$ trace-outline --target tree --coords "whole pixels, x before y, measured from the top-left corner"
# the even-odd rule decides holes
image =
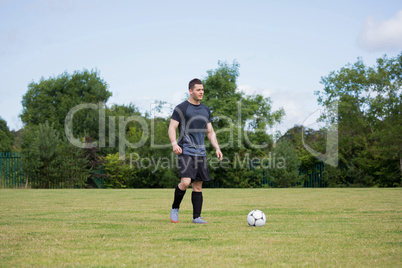
[[[355,185],[368,186],[396,186],[401,184],[402,170],[402,53],[393,58],[384,57],[377,59],[376,65],[372,67],[366,67],[360,57],[354,65],[349,64],[338,71],[331,72],[327,77],[323,77],[321,82],[324,86],[323,90],[315,93],[318,97],[318,104],[326,106],[336,101],[338,105],[338,114],[335,118],[324,114],[321,120],[328,120],[338,124],[339,136],[339,152],[340,160],[347,165],[348,175],[352,177]]]
[[[107,141],[109,141],[108,146],[107,146],[99,151],[99,155],[116,154],[119,150],[119,144],[120,140],[119,137],[120,133],[119,122],[120,118],[126,119],[132,116],[141,116],[139,109],[133,104],[131,103],[127,105],[114,104],[110,107],[106,107],[105,112],[106,117],[105,122],[105,136]],[[127,124],[126,128],[122,134],[123,135],[127,135],[129,132],[130,126],[139,125],[134,123],[136,122],[131,122]],[[112,129],[109,128],[112,127]]]
[[[107,90],[107,85],[99,76],[98,71],[91,71],[83,70],[82,72],[76,71],[72,74],[64,73],[56,77],[51,77],[47,79],[42,78],[38,83],[33,82],[28,85],[28,90],[22,100],[23,111],[20,117],[24,124],[37,126],[48,121],[53,123],[56,130],[60,133],[64,133],[65,119],[70,110],[78,104],[91,104],[106,103],[112,93]],[[73,127],[73,133],[75,137],[80,137],[91,136],[98,140],[99,132],[99,112],[92,109],[84,109],[74,114]]]
[[[95,184],[98,188],[100,180],[107,179],[108,175],[103,173],[103,167],[105,163],[105,159],[99,155],[100,148],[96,146],[85,146],[82,150],[81,158],[85,159],[87,169],[90,173],[90,179],[93,183],[91,184],[94,185]],[[89,137],[85,139],[87,143],[90,144],[93,142],[91,137]],[[73,155],[75,150],[71,150],[71,155]],[[71,165],[74,166],[74,164]],[[88,182],[91,183],[90,181]]]
[[[7,123],[4,119],[0,117],[0,152],[11,152],[14,141],[14,136],[12,132],[9,129],[7,125]]]
[[[281,121],[284,115],[284,111],[282,108],[276,111],[272,111],[272,103],[270,99],[258,94],[248,96],[238,89],[236,82],[239,74],[239,64],[235,61],[230,65],[225,62],[218,62],[218,68],[206,71],[208,75],[203,81],[204,87],[206,92],[203,103],[210,108],[212,115],[212,124],[216,132],[219,143],[224,156],[231,161],[229,168],[213,168],[209,170],[213,176],[221,179],[227,187],[238,187],[240,184],[234,180],[237,178],[243,177],[241,185],[247,187],[253,187],[254,184],[251,182],[246,165],[236,165],[235,160],[241,158],[242,160],[255,157],[263,157],[267,156],[273,145],[273,137],[268,132],[268,128]],[[216,157],[212,151],[207,151],[210,158]],[[232,169],[239,169],[235,171]]]
[[[83,157],[82,150],[70,144],[67,140],[62,138],[53,126],[47,122],[38,126],[33,126],[25,129],[24,137],[22,145],[22,159],[24,172],[32,179],[34,179],[33,185],[38,188],[65,187],[83,187],[89,175],[89,169],[87,169],[87,159]]]
[[[218,137],[219,143],[224,154],[231,162],[229,167],[222,167],[215,162],[215,166],[209,161],[211,175],[228,187],[255,187],[259,185],[252,178],[253,172],[247,170],[248,165],[245,161],[255,156],[263,157],[268,155],[272,148],[273,140],[272,136],[267,133],[267,128],[280,121],[284,114],[283,109],[272,111],[271,100],[260,95],[247,96],[237,88],[236,81],[238,74],[238,65],[235,61],[232,65],[219,62],[217,69],[207,71],[208,76],[203,81],[206,94],[202,102],[212,110],[212,122]],[[172,151],[167,133],[170,117],[166,118],[155,116],[151,117],[152,111],[141,116],[135,108],[128,113],[126,108],[122,109],[115,107],[113,113],[125,114],[125,116],[137,115],[145,122],[149,129],[143,129],[140,123],[134,121],[127,124],[126,131],[127,142],[135,144],[142,140],[144,144],[137,148],[127,148],[126,157],[132,156],[131,161],[133,172],[128,172],[124,163],[117,164],[115,154],[107,152],[107,172],[109,176],[108,182],[110,187],[174,187],[177,183],[179,176],[177,168],[174,163],[176,158]],[[205,144],[210,147],[207,151],[207,157],[212,160],[217,158],[211,145]],[[234,160],[237,156],[241,157],[241,165],[236,166]],[[156,104],[155,110],[161,109],[163,102]]]
[[[64,185],[70,187],[81,187],[85,186],[87,178],[95,160],[91,158],[91,164],[87,166],[89,154],[84,154],[82,150],[70,143],[65,134],[65,121],[68,114],[75,107],[81,107],[73,115],[72,133],[75,139],[85,142],[85,138],[89,137],[95,141],[99,141],[100,123],[107,118],[101,118],[100,109],[106,113],[104,105],[112,94],[107,89],[107,85],[99,76],[98,71],[75,71],[72,75],[66,72],[58,76],[47,79],[42,78],[38,83],[33,82],[28,85],[28,90],[22,100],[23,110],[20,116],[25,125],[22,137],[22,148],[24,163],[24,168],[31,177],[35,177],[38,187],[52,187],[61,180]],[[97,109],[93,109],[94,103]]]
[[[308,128],[304,128],[300,125],[296,125],[290,129],[283,135],[278,139],[278,142],[283,140],[287,140],[291,144],[292,144],[297,153],[297,157],[300,162],[301,169],[310,169],[316,164],[320,161],[309,152],[305,149],[305,145],[308,146],[313,147],[314,150],[321,152],[325,150],[325,148],[323,145],[323,138],[324,136],[322,131]],[[303,144],[302,135],[304,135],[304,142]]]
[[[270,99],[258,94],[246,96],[242,91],[238,90],[236,82],[239,73],[238,69],[239,65],[235,60],[231,66],[225,62],[218,62],[218,69],[206,71],[208,75],[203,82],[206,93],[203,103],[209,107],[213,115],[213,125],[219,128],[225,127],[228,123],[247,131],[257,133],[257,130],[266,130],[267,127],[272,127],[275,123],[279,123],[282,119],[284,115],[283,107],[277,111],[271,111],[272,107],[272,103]]]
[[[296,152],[292,145],[286,140],[280,140],[277,144],[273,152],[272,160],[275,164],[272,168],[268,170],[269,178],[271,182],[273,182],[276,187],[290,187],[297,183],[301,181],[299,174],[300,161],[298,161]]]

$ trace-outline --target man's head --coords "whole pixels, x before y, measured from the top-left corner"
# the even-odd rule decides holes
[[[194,78],[196,79],[192,79],[189,83],[189,90],[190,98],[191,98],[195,101],[199,102],[202,100],[204,92],[204,90],[202,82],[200,79]]]
[[[196,78],[192,79],[189,83],[189,90],[190,90],[194,89],[195,85],[202,85],[202,81],[200,79]]]

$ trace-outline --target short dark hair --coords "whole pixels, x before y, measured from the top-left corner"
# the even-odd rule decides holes
[[[201,84],[202,86],[202,81],[199,79],[197,78],[192,79],[189,83],[189,89],[194,89],[194,86],[197,84]]]

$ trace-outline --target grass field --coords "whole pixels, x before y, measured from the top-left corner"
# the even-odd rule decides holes
[[[170,223],[169,215],[174,189],[131,189],[127,190],[0,190],[0,267],[40,266],[194,266],[198,267],[277,266],[350,266],[401,267],[402,223],[402,189],[204,189],[203,217],[211,223],[207,225],[192,225],[191,189],[188,190],[181,207],[179,224]],[[253,209],[259,209],[265,212],[268,222],[262,227],[248,227],[246,219],[247,213]]]

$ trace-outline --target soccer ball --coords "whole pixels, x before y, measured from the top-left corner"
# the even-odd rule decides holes
[[[255,227],[262,226],[264,225],[266,221],[266,217],[264,213],[265,212],[263,212],[259,210],[253,210],[248,214],[247,219],[247,221],[250,226]]]

